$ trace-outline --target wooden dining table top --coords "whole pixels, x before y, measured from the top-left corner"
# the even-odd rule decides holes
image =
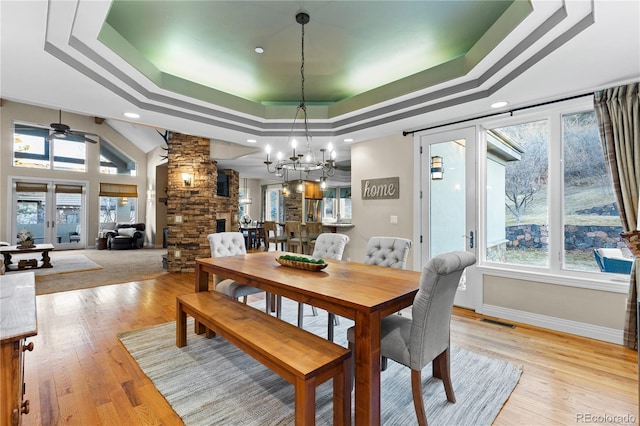
[[[245,255],[214,258],[197,259],[196,263],[201,265],[204,269],[213,268],[216,274],[263,289],[294,300],[305,302],[321,308],[328,309],[337,314],[353,319],[356,311],[367,312],[381,310],[383,315],[398,311],[397,304],[410,306],[418,289],[420,273],[415,271],[397,269],[354,262],[326,259],[328,266],[320,271],[310,271],[292,268],[278,264],[275,259],[284,254],[294,254],[282,252],[273,251],[252,253]],[[207,289],[197,285],[196,291],[203,291]]]

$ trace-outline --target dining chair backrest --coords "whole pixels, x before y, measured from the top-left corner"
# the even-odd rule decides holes
[[[349,237],[347,235],[335,233],[320,233],[316,240],[314,250],[312,254],[313,257],[318,258],[342,260],[343,253],[346,246],[349,241]]]
[[[241,232],[221,232],[219,233],[209,234],[207,238],[210,244],[211,256],[215,258],[238,255],[242,255],[247,254],[244,236]],[[214,282],[217,284],[222,278],[215,276]]]
[[[420,287],[414,299],[412,310],[412,321],[409,341],[410,367],[415,370],[420,370],[449,347],[451,315],[455,296],[464,269],[477,261],[472,253],[462,251],[443,253],[431,259],[423,269],[420,280]]]
[[[400,269],[406,269],[406,264],[409,251],[412,246],[412,241],[408,239],[403,238],[374,236],[370,238],[367,244],[367,249],[364,261],[365,264],[369,264],[383,266]]]
[[[314,240],[322,233],[323,229],[322,223],[320,222],[306,222],[306,235],[310,240]]]
[[[287,251],[294,251],[291,249],[296,248],[297,253],[299,247],[300,253],[304,252],[304,246],[307,244],[308,240],[303,236],[301,228],[301,223],[298,221],[285,221],[285,233],[287,240]]]
[[[264,223],[264,227],[265,237],[268,239],[275,238],[276,235],[277,237],[277,225],[275,221],[265,221]],[[271,242],[275,242],[274,240]]]

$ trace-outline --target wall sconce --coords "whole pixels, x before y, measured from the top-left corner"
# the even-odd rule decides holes
[[[184,186],[189,187],[192,185],[193,177],[193,175],[189,173],[182,173],[182,178],[184,185]]]
[[[296,192],[299,193],[304,193],[305,191],[305,186],[304,181],[300,180],[301,181],[298,181],[296,188]]]
[[[432,180],[442,180],[443,178],[444,171],[443,164],[443,158],[439,156],[432,156],[431,159],[431,172],[430,170]]]
[[[282,193],[285,197],[289,196],[290,191],[288,182],[284,182],[282,185]]]

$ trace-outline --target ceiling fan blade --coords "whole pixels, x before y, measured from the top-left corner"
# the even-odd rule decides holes
[[[69,133],[75,136],[83,137],[88,136],[92,136],[99,137],[99,135],[94,133],[81,131],[77,130],[70,130]]]
[[[90,138],[87,136],[95,137],[99,139],[100,137],[98,134],[87,132],[75,130],[70,130],[68,133],[69,135],[81,138],[85,141],[87,142],[94,143],[98,143],[97,141]]]

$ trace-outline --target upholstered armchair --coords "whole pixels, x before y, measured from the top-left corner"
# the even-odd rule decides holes
[[[432,362],[433,377],[442,379],[448,401],[454,403],[455,397],[450,374],[450,330],[451,316],[455,294],[462,274],[465,268],[475,263],[475,255],[461,251],[442,254],[430,260],[422,271],[419,290],[414,299],[411,317],[395,315],[387,316],[381,320],[381,356],[391,359],[411,369],[411,381],[414,405],[419,425],[427,425],[422,392],[421,370]],[[347,330],[347,338],[351,349],[355,340],[354,327]]]
[[[210,244],[211,256],[215,258],[247,254],[244,236],[241,232],[221,232],[219,233],[210,234],[206,237]],[[238,299],[242,297],[245,304],[249,295],[259,293],[263,290],[236,282],[234,280],[214,275],[214,290],[222,293],[231,298]],[[266,302],[266,312],[269,313],[269,298],[265,296]]]
[[[114,230],[106,231],[107,245],[107,249],[124,249],[143,248],[145,237],[145,224],[143,223],[130,224],[126,223],[118,223]]]

